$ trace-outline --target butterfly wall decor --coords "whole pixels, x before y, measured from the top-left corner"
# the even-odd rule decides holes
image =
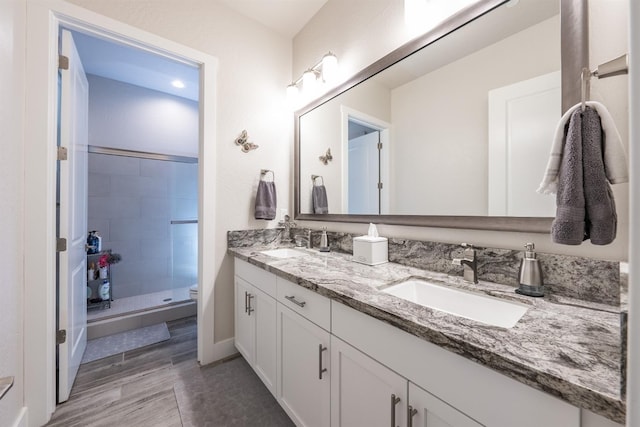
[[[325,155],[321,156],[319,156],[319,160],[325,165],[327,165],[329,161],[331,161],[333,158],[331,154],[330,148],[328,148]]]
[[[243,130],[238,138],[235,139],[235,144],[241,146],[241,151],[245,153],[248,153],[249,151],[257,149],[260,146],[258,145],[248,141],[248,135],[246,130]]]

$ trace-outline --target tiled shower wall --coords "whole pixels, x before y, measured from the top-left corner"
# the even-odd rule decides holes
[[[192,285],[197,282],[197,224],[171,224],[171,221],[192,220],[197,219],[198,190],[197,186],[198,166],[194,164],[89,153],[88,218],[89,230],[98,230],[103,242],[103,249],[111,249],[122,256],[122,261],[112,267],[112,287],[114,299]]]

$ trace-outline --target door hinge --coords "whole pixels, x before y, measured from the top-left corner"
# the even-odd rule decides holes
[[[65,238],[58,238],[56,242],[56,251],[59,252],[63,252],[67,250],[67,239]]]
[[[69,58],[63,55],[59,55],[59,69],[64,70],[68,70],[69,68]]]
[[[58,330],[56,333],[56,343],[57,345],[62,344],[66,342],[67,335],[67,331],[65,330]]]
[[[58,146],[57,149],[57,160],[61,161],[62,160],[68,160],[68,151],[66,147]]]
[[[380,191],[383,187],[383,184],[384,183],[380,182],[378,184],[378,188]]]
[[[377,145],[377,149],[380,150],[382,150],[383,146],[383,145],[380,141]]]

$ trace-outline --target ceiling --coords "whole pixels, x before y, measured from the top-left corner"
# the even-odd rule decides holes
[[[86,73],[147,88],[192,100],[197,102],[199,91],[199,75],[197,67],[138,48],[73,31],[74,40]],[[215,0],[234,10],[289,38],[293,38],[328,0]],[[171,85],[174,80],[181,80],[185,86],[182,90]]]

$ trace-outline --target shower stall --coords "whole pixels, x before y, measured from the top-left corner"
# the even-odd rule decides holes
[[[109,250],[120,255],[122,260],[111,266],[111,308],[88,310],[88,322],[194,301],[189,297],[197,292],[198,204],[198,164],[196,158],[90,146],[88,164],[88,231],[96,230],[102,239],[102,250]]]

